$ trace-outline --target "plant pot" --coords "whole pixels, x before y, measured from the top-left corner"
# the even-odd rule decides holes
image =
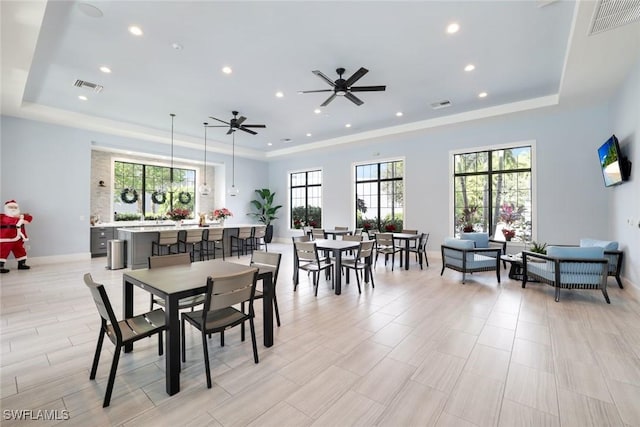
[[[265,234],[264,239],[265,243],[271,243],[273,236],[273,225],[269,224],[270,225],[267,225]]]

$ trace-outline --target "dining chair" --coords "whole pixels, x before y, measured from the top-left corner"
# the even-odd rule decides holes
[[[224,235],[224,229],[220,227],[208,227],[203,232],[203,238],[201,246],[201,255],[204,260],[205,256],[208,261],[213,254],[213,259],[216,259],[216,254],[217,250],[220,250],[222,254],[222,259],[225,260],[225,249],[223,233]]]
[[[422,270],[423,268],[423,256],[427,267],[429,266],[426,249],[429,237],[429,233],[422,233],[418,241],[418,245],[414,248],[410,247],[409,251],[416,254],[416,259],[419,263]]]
[[[348,269],[353,269],[355,272],[359,293],[361,293],[361,289],[359,272],[364,271],[368,272],[372,285],[375,289],[372,269],[371,268],[371,258],[373,251],[374,241],[369,240],[367,241],[361,241],[360,245],[358,248],[356,255],[353,259],[347,259],[342,261],[342,266],[346,268],[348,274]]]
[[[389,254],[392,256],[392,271],[394,270],[395,258],[395,254],[399,252],[403,252],[401,248],[395,245],[395,241],[393,237],[393,233],[375,233],[376,243],[376,254],[374,266],[377,264],[378,255],[382,253],[385,257],[385,266],[386,266]]]
[[[276,287],[282,254],[280,253],[271,253],[264,251],[253,251],[250,266],[265,270],[270,270],[272,273],[272,287],[271,291],[273,296],[273,302],[277,325],[279,327],[281,326],[278,306],[276,294]],[[254,299],[260,299],[264,298],[264,292],[256,289]],[[244,306],[242,308],[244,312]]]
[[[311,237],[307,234],[300,236],[292,236],[292,241],[294,246],[293,255],[293,282],[297,284],[298,278],[298,272],[299,272],[298,268],[299,262],[295,248],[296,242],[307,242],[311,241]]]
[[[253,305],[258,269],[251,269],[247,271],[215,279],[208,277],[204,306],[202,310],[191,312],[183,312],[181,316],[181,339],[182,361],[186,361],[185,323],[188,323],[200,331],[204,357],[207,388],[212,388],[207,336],[214,333],[222,333],[227,329],[243,324],[245,321],[249,321],[251,334],[254,362],[259,364],[254,321],[255,314]],[[243,312],[232,306],[243,303],[248,303],[248,313]],[[220,345],[224,346],[223,340]]]
[[[198,250],[199,260],[202,260],[202,254],[201,250],[203,237],[203,230],[200,228],[193,229],[181,230],[178,233],[178,253],[189,253],[191,257],[191,261],[194,262],[196,259],[195,254]]]
[[[159,309],[120,321],[116,318],[111,304],[103,284],[95,283],[90,273],[86,273],[83,280],[91,293],[101,318],[101,324],[96,348],[90,374],[90,379],[95,380],[105,333],[116,347],[114,353],[104,398],[103,407],[109,406],[121,351],[124,346],[153,335],[158,334],[158,355],[163,355],[163,338],[162,333],[166,328],[164,310]]]
[[[349,230],[349,227],[341,226],[335,226],[334,229],[340,231],[345,231]]]
[[[347,241],[362,242],[363,240],[363,236],[361,235],[345,235],[341,237],[343,241]],[[354,253],[353,249],[346,252],[349,255],[353,255]]]
[[[249,247],[253,232],[253,227],[239,227],[237,236],[233,234],[230,236],[231,254],[232,256],[235,247],[239,259],[241,254],[244,255],[246,254]]]
[[[313,228],[312,231],[312,236],[313,240],[320,239],[326,239],[326,235],[324,229],[318,228]]]
[[[152,241],[152,255],[161,255],[174,253],[178,253],[178,230],[164,230],[159,232],[154,241]]]
[[[306,271],[312,273],[315,290],[315,296],[317,296],[319,280],[319,273],[324,270],[331,276],[332,282],[332,289],[334,285],[334,264],[331,260],[321,261],[315,242],[294,242],[296,255],[298,260],[297,265],[297,269]],[[294,282],[294,292],[296,291],[298,284],[298,276],[296,275]]]
[[[150,269],[168,267],[182,265],[188,265],[192,263],[190,253],[183,253],[160,256],[152,256],[148,258],[148,265]],[[204,303],[204,294],[187,297],[180,299],[178,303],[178,308],[181,309],[189,308],[193,311],[194,307]],[[165,301],[163,298],[159,298],[152,294],[150,294],[150,309],[153,310],[154,303],[166,308],[165,305]]]

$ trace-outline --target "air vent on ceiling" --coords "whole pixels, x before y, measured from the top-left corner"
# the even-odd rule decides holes
[[[444,101],[441,101],[430,104],[432,108],[436,110],[439,109],[450,107],[452,105],[451,101],[447,100],[442,100]]]
[[[597,2],[588,35],[594,35],[632,22],[640,19],[640,0],[601,0]]]
[[[78,87],[85,88],[92,90],[98,93],[102,91],[103,90],[103,86],[93,83],[78,79],[74,82],[74,86]]]

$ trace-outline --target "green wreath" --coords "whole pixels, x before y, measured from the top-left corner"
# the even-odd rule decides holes
[[[130,204],[136,203],[138,200],[138,194],[136,190],[132,188],[127,188],[123,189],[120,196],[121,196],[121,200],[125,203]]]
[[[152,194],[151,198],[153,203],[156,204],[164,204],[166,200],[166,193],[163,191],[154,191]]]
[[[186,205],[190,203],[192,198],[190,193],[186,192],[182,191],[184,192],[180,192],[178,196],[178,199],[180,203]]]

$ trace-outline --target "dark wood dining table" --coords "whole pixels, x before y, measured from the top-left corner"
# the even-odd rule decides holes
[[[334,273],[335,281],[335,295],[341,295],[341,274],[342,254],[344,252],[358,248],[361,242],[356,241],[350,241],[327,239],[316,239],[314,241],[318,250],[327,251],[332,251],[335,258],[335,269]]]
[[[174,395],[180,391],[180,323],[178,305],[180,299],[206,292],[207,277],[220,278],[229,275],[243,272],[253,268],[249,266],[220,260],[211,260],[183,265],[150,269],[134,270],[123,274],[123,314],[126,319],[134,316],[134,296],[133,287],[136,286],[164,299],[165,303],[165,312],[167,328],[166,333],[165,353],[166,375],[166,390],[169,395]],[[272,284],[273,276],[272,269],[259,269],[258,278],[263,280],[263,311],[264,345],[270,348],[273,344],[273,288]],[[125,352],[133,351],[133,344],[125,346]]]

